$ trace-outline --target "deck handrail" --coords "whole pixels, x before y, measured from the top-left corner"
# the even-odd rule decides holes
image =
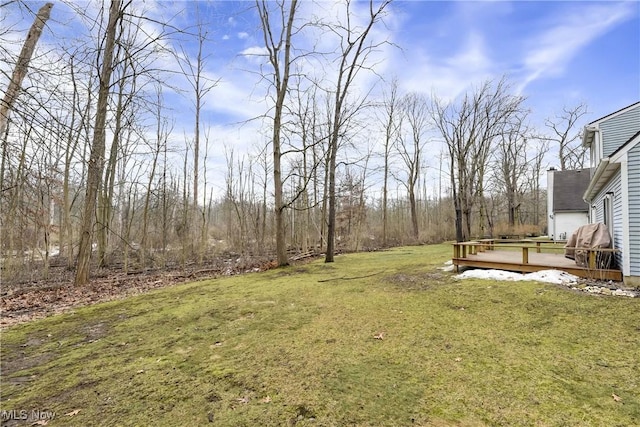
[[[547,253],[568,250],[577,251],[577,256],[584,256],[576,268],[580,271],[585,270],[602,272],[607,277],[613,280],[621,280],[620,271],[607,269],[608,261],[615,253],[620,253],[621,249],[613,248],[593,248],[577,246],[567,246],[546,241],[534,241],[523,243],[495,243],[495,239],[482,239],[475,241],[453,242],[453,256],[452,260],[456,268],[460,265],[468,265],[479,266],[486,265],[479,253],[487,251],[492,253],[495,249],[506,248],[513,249],[509,251],[497,251],[502,253],[513,252],[517,253],[521,250],[521,262],[515,265],[520,265],[519,271],[536,271],[540,269],[538,263],[539,258],[533,258],[533,264],[529,262],[530,249],[539,254],[543,252]],[[489,264],[500,263],[494,259]],[[583,273],[577,273],[586,277]]]
[[[486,246],[508,248],[530,248],[535,249],[562,250],[568,249],[577,250],[591,250],[605,252],[620,252],[620,249],[614,248],[602,248],[563,246],[546,246],[526,244],[518,244],[512,243],[508,244],[494,243],[491,244],[486,242],[480,241],[468,241],[466,242],[454,242],[453,245],[456,246]]]
[[[587,253],[587,265],[591,268],[596,268],[596,255],[599,253],[615,253],[621,251],[616,248],[600,248],[556,246],[542,246],[542,242],[536,242],[536,245],[531,245],[529,241],[528,244],[496,244],[490,239],[484,239],[481,241],[453,242],[454,255],[454,259],[467,258],[467,253],[470,255],[475,255],[479,252],[483,252],[486,250],[492,251],[497,247],[507,247],[512,249],[517,248],[521,248],[522,252],[522,264],[529,264],[529,249],[535,249],[537,253],[541,253],[542,249],[557,250],[563,250],[570,249],[576,251],[583,251]]]

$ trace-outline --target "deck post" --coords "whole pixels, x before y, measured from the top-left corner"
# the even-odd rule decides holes
[[[536,243],[536,251],[537,253],[541,253],[541,242],[539,241],[537,242]]]
[[[528,264],[528,247],[524,246],[522,248],[522,254],[523,264]]]
[[[453,246],[453,251],[454,259],[459,258],[459,245],[458,243],[454,243]]]
[[[595,250],[588,250],[588,265],[590,269],[595,269],[596,265],[595,254],[596,254]]]

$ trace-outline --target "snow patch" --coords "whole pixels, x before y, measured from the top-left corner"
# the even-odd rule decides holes
[[[455,270],[455,266],[453,264],[452,260],[449,260],[445,262],[443,267],[438,267],[438,269],[439,269],[446,272],[452,272]]]
[[[534,281],[565,285],[577,284],[579,278],[563,271],[555,270],[543,270],[536,272],[524,274],[500,270],[477,270],[468,270],[453,277],[457,279],[467,279],[471,278],[482,279],[515,281]]]

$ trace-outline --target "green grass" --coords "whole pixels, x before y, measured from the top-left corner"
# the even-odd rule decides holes
[[[2,333],[2,410],[52,410],[58,415],[47,425],[272,426],[398,426],[411,425],[458,426],[627,426],[640,424],[640,299],[589,296],[557,286],[532,282],[457,281],[437,269],[452,253],[449,245],[436,245],[340,256],[334,264],[314,263],[254,274],[187,284],[119,301],[96,305],[12,328]],[[384,331],[384,340],[373,338]],[[64,415],[79,408],[77,415]]]

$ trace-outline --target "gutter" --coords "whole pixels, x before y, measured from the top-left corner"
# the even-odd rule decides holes
[[[582,146],[586,147],[590,147],[591,146],[593,142],[595,137],[595,133],[599,131],[599,128],[594,126],[590,126],[586,125],[584,129],[582,140]]]
[[[599,180],[609,165],[610,161],[609,156],[600,162],[591,179],[588,187],[583,195],[583,199],[587,204],[591,204],[591,194],[596,186]]]

